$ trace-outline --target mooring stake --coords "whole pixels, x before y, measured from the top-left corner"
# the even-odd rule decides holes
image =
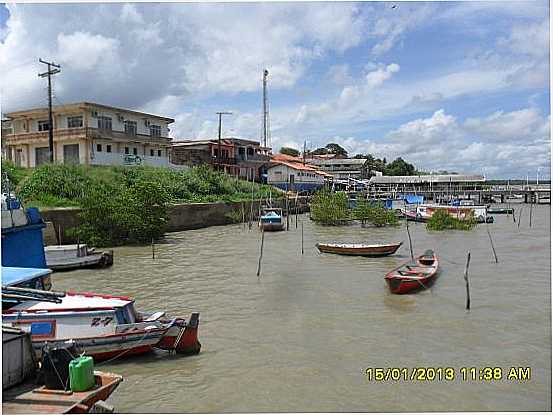
[[[496,263],[498,263],[498,260],[495,249],[491,235],[491,234],[489,230],[488,224],[486,222],[486,229],[488,234],[492,249],[494,257]]]
[[[466,310],[470,310],[470,292],[469,285],[468,272],[470,261],[470,256],[471,258],[470,250],[467,254],[467,259],[465,268],[464,273],[464,277],[466,284]]]
[[[408,235],[410,249],[411,259],[414,260],[414,257],[412,243],[411,237],[409,229],[408,221],[406,218],[406,228]]]
[[[258,264],[257,275],[259,278],[261,270],[261,265],[263,253],[264,239],[264,230],[262,226],[261,229],[261,241],[260,254]]]

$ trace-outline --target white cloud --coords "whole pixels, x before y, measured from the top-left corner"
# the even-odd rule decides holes
[[[392,74],[398,72],[400,68],[398,64],[392,63],[387,66],[368,73],[365,77],[368,88],[374,88],[379,86],[387,80],[391,78]]]
[[[111,38],[107,38],[101,35],[96,35],[86,32],[77,31],[71,34],[60,33],[57,38],[58,46],[58,51],[56,55],[59,59],[61,64],[67,65],[71,68],[78,71],[87,71],[93,69],[100,63],[103,65],[113,65],[117,59],[118,54],[119,42],[115,39]]]

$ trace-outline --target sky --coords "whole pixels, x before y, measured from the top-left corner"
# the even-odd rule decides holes
[[[37,59],[41,58],[61,65],[62,72],[54,77],[54,105],[86,101],[153,113],[174,118],[170,134],[175,140],[216,138],[218,125],[217,111],[233,112],[223,117],[223,135],[259,140],[262,132],[262,79],[264,67],[269,71],[268,88],[271,145],[276,153],[282,146],[314,149],[335,141],[353,154],[369,154],[391,161],[399,156],[425,171],[447,170],[462,173],[480,173],[489,178],[550,178],[550,133],[549,2],[471,1],[465,2],[170,3],[0,4],[0,103],[2,112],[47,105],[46,81],[36,75],[46,69]]]

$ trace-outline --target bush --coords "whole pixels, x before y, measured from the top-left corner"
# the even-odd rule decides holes
[[[398,219],[393,211],[385,208],[380,203],[370,202],[368,200],[359,198],[357,201],[356,206],[353,210],[353,217],[358,220],[360,220],[363,224],[368,222],[376,226],[397,225],[398,223]]]
[[[18,194],[24,201],[33,200],[40,200],[49,196],[53,196],[62,199],[68,199],[76,201],[75,205],[78,205],[78,200],[84,197],[96,184],[92,179],[88,177],[83,167],[72,165],[62,165],[46,164],[35,169],[21,184],[19,188]]]
[[[82,209],[80,216],[82,224],[74,230],[74,234],[91,245],[100,246],[112,246],[122,244],[126,242],[135,243],[148,243],[153,239],[157,239],[163,236],[168,218],[167,213],[167,205],[169,201],[169,195],[159,183],[147,181],[136,181],[126,188],[121,188],[119,192],[113,193],[107,186],[102,186],[91,191],[81,201]]]
[[[17,185],[29,174],[28,169],[21,167],[16,166],[13,162],[6,160],[2,160],[2,170],[3,174],[2,181],[2,192],[7,192],[6,184],[4,178],[4,174],[7,175],[9,182],[10,190],[14,191]]]
[[[474,217],[474,213],[468,218],[463,220],[454,217],[449,214],[444,210],[436,210],[426,224],[426,228],[429,230],[448,230],[452,229],[457,230],[471,230],[476,226],[477,222],[476,218]]]
[[[311,217],[314,221],[326,225],[339,225],[351,220],[350,213],[348,207],[348,199],[346,193],[342,192],[336,192],[334,193],[327,190],[320,190],[315,195],[310,205]]]

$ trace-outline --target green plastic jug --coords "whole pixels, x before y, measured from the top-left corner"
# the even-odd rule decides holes
[[[93,387],[95,383],[93,358],[89,356],[82,356],[72,360],[69,364],[70,389],[75,392],[87,391]]]

